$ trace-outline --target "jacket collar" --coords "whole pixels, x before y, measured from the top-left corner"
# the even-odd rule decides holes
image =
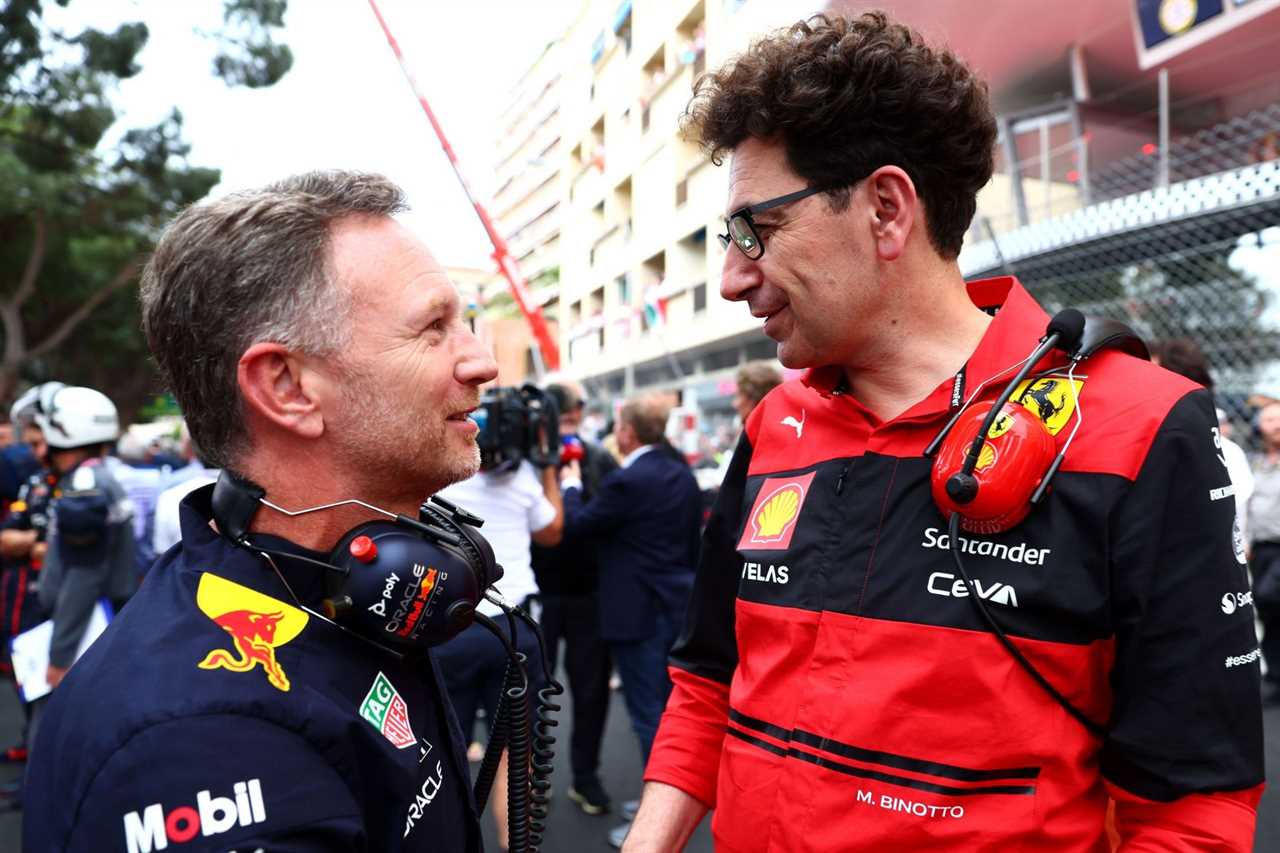
[[[288,590],[265,559],[256,551],[238,546],[217,532],[213,527],[211,500],[214,486],[210,484],[192,491],[180,504],[183,562],[191,568],[200,571],[211,571],[291,604],[316,605],[325,597],[327,573],[325,569],[292,557],[300,557],[327,563],[329,555],[307,549],[280,537],[263,534],[251,534],[250,540],[279,554],[272,557],[288,586]]]
[[[965,398],[984,382],[998,386],[1000,378],[1009,379],[1013,374],[1004,372],[1028,356],[1044,333],[1049,316],[1012,275],[975,281],[967,284],[968,295],[975,305],[994,315],[994,319],[963,368],[960,381],[949,379],[898,418],[931,417],[958,407],[957,397]],[[800,381],[824,397],[837,397],[848,394],[849,386],[843,369],[835,364],[808,370]],[[1062,358],[1051,354],[1041,364],[1046,365]]]

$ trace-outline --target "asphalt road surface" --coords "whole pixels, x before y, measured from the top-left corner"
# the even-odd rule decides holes
[[[609,829],[618,823],[614,815],[590,817],[581,812],[563,793],[570,778],[567,763],[567,747],[561,739],[556,760],[557,769],[553,779],[555,793],[543,850],[548,853],[575,853],[579,851],[608,850],[605,838]],[[639,752],[620,696],[614,693],[603,752],[602,781],[616,802],[639,795],[640,786]],[[1260,808],[1255,850],[1259,853],[1280,852],[1280,784],[1265,792]],[[15,695],[7,687],[0,687],[0,747],[14,743],[21,729],[22,715]],[[0,811],[0,853],[16,853],[21,849],[21,812]],[[1265,711],[1267,765],[1269,769],[1280,767],[1280,707]],[[691,853],[709,853],[712,848],[706,820],[687,849]],[[20,766],[0,765],[0,786],[18,777],[22,771]],[[485,815],[486,850],[495,851],[492,816]],[[556,732],[564,733],[563,724]]]

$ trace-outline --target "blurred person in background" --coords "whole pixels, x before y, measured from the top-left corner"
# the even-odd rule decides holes
[[[531,562],[538,582],[542,624],[553,667],[563,640],[564,664],[573,706],[572,727],[570,737],[570,765],[573,777],[567,795],[589,815],[607,813],[612,803],[599,778],[600,752],[610,698],[609,681],[612,666],[607,645],[601,640],[598,592],[600,567],[595,543],[589,538],[566,534],[558,546],[546,547],[534,544]],[[557,404],[561,437],[578,441],[583,456],[579,463],[583,500],[589,502],[598,492],[601,480],[619,467],[615,460],[604,448],[579,433],[586,403],[582,387],[563,379],[545,388]]]
[[[783,377],[779,369],[769,362],[757,361],[741,366],[736,375],[736,387],[732,403],[744,426],[752,411],[771,390],[782,383]]]
[[[488,444],[483,430],[499,428],[500,417],[490,414],[482,427],[480,472],[474,476],[442,489],[439,496],[484,518],[483,532],[505,574],[493,587],[509,604],[526,607],[539,590],[531,564],[531,543],[553,547],[561,541],[564,519],[556,464],[544,464],[538,469],[529,458],[497,460],[486,451]],[[494,722],[509,658],[502,644],[480,624],[473,624],[436,652],[445,684],[466,741],[471,742],[480,708],[490,726]],[[517,627],[515,648],[526,656],[525,668],[529,679],[531,726],[533,719],[535,697],[544,684],[541,652],[536,636],[521,622]],[[508,841],[507,800],[507,758],[504,754],[491,796],[500,849],[506,849]],[[495,619],[505,633],[509,628],[500,608],[488,601],[481,601],[476,610]]]
[[[626,401],[619,412],[614,431],[623,460],[619,469],[603,477],[590,500],[585,499],[581,465],[572,462],[562,470],[567,535],[576,539],[589,538],[596,542],[600,569],[598,594],[600,635],[609,646],[643,760],[647,763],[661,714],[671,689],[666,660],[685,617],[697,559],[701,517],[701,502],[697,484],[687,462],[664,438],[671,406],[660,394],[644,394]],[[610,832],[609,842],[620,847],[630,824],[624,824]]]
[[[221,471],[206,466],[201,458],[184,420],[180,432],[180,456],[181,466],[173,469],[162,481],[163,488],[156,498],[154,514],[150,525],[152,550],[158,557],[181,539],[180,504],[187,494],[202,486],[215,482]]]
[[[1248,504],[1254,489],[1254,479],[1247,453],[1227,434],[1225,413],[1215,406],[1218,430],[1214,441],[1231,482],[1237,514],[1236,521],[1239,528],[1236,534],[1242,542],[1249,543],[1248,524]],[[1198,343],[1189,338],[1173,338],[1150,342],[1149,347],[1151,359],[1155,364],[1194,381],[1213,393],[1215,387],[1208,361]]]
[[[55,480],[49,511],[47,547],[39,577],[39,598],[53,623],[46,680],[55,693],[77,656],[97,602],[105,598],[114,613],[124,606],[136,588],[132,503],[105,459],[120,433],[115,405],[101,392],[87,387],[65,386],[53,391],[34,416],[45,440],[50,473]],[[48,698],[38,699],[33,709],[31,739],[35,744],[42,710]]]
[[[782,383],[783,377],[778,368],[768,362],[758,361],[741,366],[736,375],[736,387],[732,402],[733,407],[740,420],[739,436],[741,436],[750,414],[771,390]],[[732,445],[723,455],[718,470],[717,484],[722,482],[727,474],[732,457]]]
[[[1251,546],[1251,568],[1253,576],[1254,603],[1262,629],[1261,648],[1266,667],[1263,698],[1264,704],[1272,707],[1280,705],[1280,400],[1264,404],[1257,415],[1257,423],[1263,447],[1251,457],[1254,488],[1248,506],[1248,528]]]
[[[10,424],[13,440],[0,448],[0,510],[6,509],[9,503],[17,498],[19,489],[35,474],[44,469],[45,465],[42,456],[43,440],[32,417],[33,409],[42,388],[47,393],[62,384],[54,382],[47,382],[30,388],[14,402],[9,412]]]
[[[132,525],[136,571],[139,577],[145,575],[157,556],[151,541],[152,525],[157,497],[162,489],[162,481],[166,473],[162,466],[155,463],[151,446],[135,429],[129,429],[122,432],[116,444],[112,467],[112,471],[133,504],[134,510]]]
[[[12,674],[9,657],[12,638],[38,625],[49,616],[39,597],[39,575],[46,554],[50,509],[56,479],[45,467],[39,467],[22,483],[0,526],[0,641],[4,666]],[[41,405],[63,383],[51,382],[33,387],[13,404],[9,415],[18,437],[36,460],[46,460],[47,448],[35,416]],[[18,763],[27,759],[31,705],[19,692],[24,718],[24,728],[20,740],[0,753],[0,761]]]

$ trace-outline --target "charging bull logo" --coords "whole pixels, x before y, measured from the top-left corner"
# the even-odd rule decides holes
[[[293,640],[306,626],[309,616],[303,611],[251,589],[205,572],[201,576],[197,592],[197,603],[201,611],[230,635],[233,649],[218,648],[210,652],[197,664],[202,670],[225,669],[235,672],[247,672],[260,665],[271,685],[286,693],[290,688],[289,679],[276,658],[275,649]]]
[[[1075,413],[1078,396],[1085,381],[1079,377],[1069,379],[1065,376],[1052,375],[1037,379],[1024,381],[1017,386],[1010,400],[1019,403],[1044,423],[1050,434],[1057,435],[1069,422]]]
[[[789,548],[814,472],[799,477],[769,478],[765,480],[748,517],[747,523],[737,547],[741,550],[783,550]]]

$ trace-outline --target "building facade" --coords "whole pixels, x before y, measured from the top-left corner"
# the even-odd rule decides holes
[[[561,355],[566,369],[601,397],[614,398],[648,387],[678,391],[683,408],[722,420],[730,418],[733,372],[745,360],[774,357],[776,350],[744,307],[717,298],[723,251],[715,239],[727,190],[727,175],[696,146],[679,138],[679,121],[697,75],[745,47],[750,36],[805,15],[815,4],[758,0],[611,0],[585,3],[569,30],[543,53],[518,86],[502,123],[495,208],[515,255],[549,317],[559,320]]]

